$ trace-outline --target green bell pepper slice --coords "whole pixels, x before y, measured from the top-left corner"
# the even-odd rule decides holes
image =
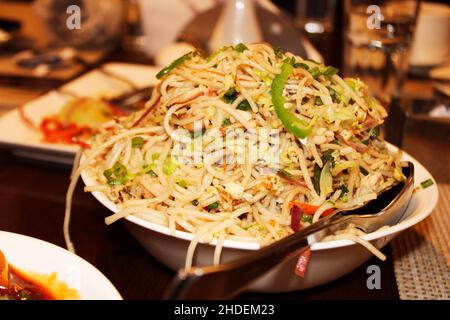
[[[311,132],[314,125],[316,121],[315,117],[309,124],[284,107],[285,101],[283,95],[283,91],[286,83],[289,77],[293,71],[293,66],[285,61],[281,66],[281,73],[277,75],[274,79],[272,83],[271,93],[273,105],[277,115],[286,129],[297,137],[304,138],[308,136]]]
[[[157,79],[161,79],[163,77],[175,68],[179,66],[189,59],[194,55],[197,54],[197,51],[192,51],[182,56],[175,60],[168,66],[159,71],[156,76]]]

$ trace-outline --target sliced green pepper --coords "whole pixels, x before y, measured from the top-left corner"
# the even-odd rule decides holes
[[[288,110],[284,107],[285,101],[283,94],[283,90],[286,83],[293,70],[293,66],[286,62],[281,65],[281,73],[277,75],[273,81],[271,91],[272,101],[274,105],[274,108],[278,117],[281,121],[285,128],[296,136],[300,138],[304,138],[309,135],[312,130],[313,126],[315,122],[315,118],[308,124],[303,120],[298,117],[292,112]]]
[[[156,76],[157,79],[161,79],[163,77],[175,68],[181,65],[195,54],[198,52],[196,51],[192,51],[182,56],[175,60],[168,66],[159,71]]]

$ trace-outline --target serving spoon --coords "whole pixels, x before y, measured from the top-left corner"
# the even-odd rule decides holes
[[[357,209],[342,211],[326,217],[295,233],[257,251],[248,254],[243,257],[233,261],[215,266],[195,267],[188,270],[180,269],[164,294],[166,299],[226,299],[232,297],[241,291],[254,280],[263,275],[271,269],[287,259],[297,256],[307,249],[314,243],[318,242],[331,232],[341,229],[350,222],[367,233],[373,232],[386,225],[391,226],[399,222],[403,216],[408,206],[412,196],[414,185],[414,167],[411,162],[407,162],[407,166],[403,170],[405,180],[380,194],[376,199],[369,202]]]

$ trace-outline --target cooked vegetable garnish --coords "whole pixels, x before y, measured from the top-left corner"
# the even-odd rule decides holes
[[[181,65],[188,60],[193,56],[199,52],[196,51],[192,51],[182,56],[175,60],[168,66],[159,71],[156,76],[157,79],[161,79],[162,78],[175,68]]]
[[[281,67],[281,73],[276,76],[273,82],[271,91],[272,101],[277,115],[283,124],[285,128],[296,136],[300,138],[305,138],[312,130],[315,121],[314,119],[308,124],[293,113],[285,108],[285,99],[283,96],[283,91],[287,80],[291,74],[293,70],[293,66],[287,63],[283,63]]]
[[[236,87],[230,87],[223,96],[223,100],[226,102],[231,104],[232,103],[236,100],[237,96],[237,92],[235,88]]]
[[[127,172],[128,172],[126,167],[122,164],[118,162],[116,162],[113,166],[113,167],[104,171],[103,174],[107,180],[107,183],[111,186],[123,184],[126,180]]]
[[[246,111],[248,111],[252,109],[251,106],[247,100],[245,100],[240,103],[239,104],[236,108],[236,109]]]
[[[422,188],[424,189],[429,187],[434,184],[433,180],[432,179],[428,179],[426,180],[425,180],[420,183]]]
[[[134,137],[131,142],[133,148],[141,148],[143,145],[145,141],[144,138],[140,137]]]
[[[390,153],[378,131],[387,115],[382,105],[368,95],[370,91],[361,80],[339,77],[337,69],[274,49],[264,42],[223,47],[208,58],[197,56],[189,60],[185,57],[172,69],[167,69],[155,91],[160,100],[150,115],[136,125],[130,125],[139,114],[116,121],[110,131],[102,131],[92,142],[92,149],[96,157],[85,167],[97,179],[95,189],[99,189],[122,210],[160,224],[174,234],[178,230],[192,233],[195,239],[206,242],[211,241],[226,245],[225,240],[254,241],[263,246],[282,238],[339,210],[346,210],[373,200],[382,191],[403,180],[399,156]],[[110,184],[97,177],[116,160],[127,167],[116,176],[111,169]],[[194,240],[187,255],[185,269],[191,269],[196,245]],[[350,227],[333,236],[341,238],[362,233]],[[122,211],[107,218],[107,224],[124,217]],[[134,149],[125,143],[134,137],[142,137]],[[214,262],[219,264],[217,253]]]
[[[225,118],[223,121],[222,126],[227,126],[231,125],[231,120],[229,118]]]
[[[234,45],[234,50],[239,51],[237,52],[242,52],[246,50],[249,50],[247,46],[242,43],[237,44],[235,47]]]
[[[219,207],[219,203],[217,202],[213,202],[215,203],[212,203],[209,205],[207,207],[208,210],[214,210],[218,208]]]

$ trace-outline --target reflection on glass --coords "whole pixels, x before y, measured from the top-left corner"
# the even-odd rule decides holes
[[[357,76],[367,83],[373,94],[386,103],[390,101],[391,97],[400,95],[408,64],[408,57],[414,29],[419,4],[419,0],[391,0],[385,1],[363,0],[345,0],[345,10],[346,20],[344,40],[344,71],[347,76]]]

